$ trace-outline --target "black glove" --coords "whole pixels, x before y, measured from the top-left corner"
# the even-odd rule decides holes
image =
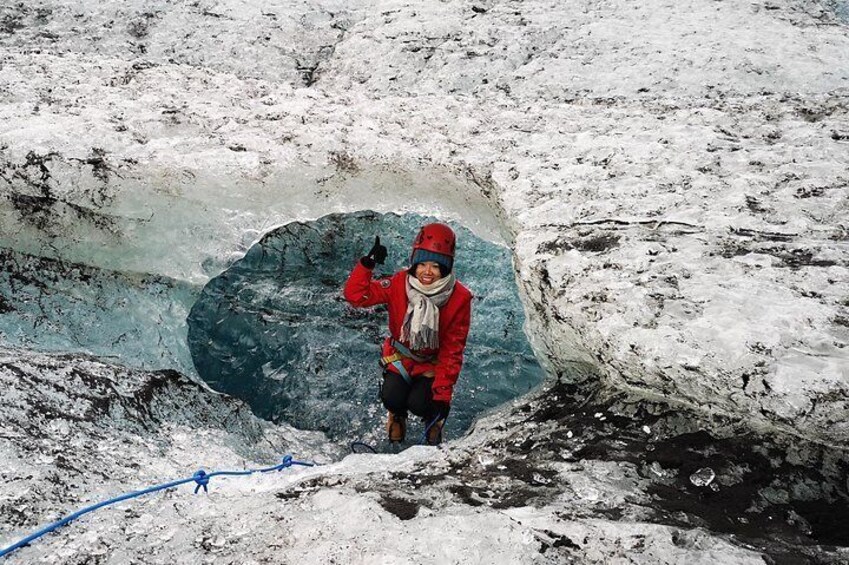
[[[450,403],[443,401],[434,400],[432,403],[432,419],[436,418],[437,422],[447,419],[450,411]]]
[[[374,245],[373,246],[367,255],[361,258],[361,262],[363,266],[369,269],[374,269],[376,264],[384,264],[387,254],[387,250],[385,246],[381,245],[379,236],[376,236]]]

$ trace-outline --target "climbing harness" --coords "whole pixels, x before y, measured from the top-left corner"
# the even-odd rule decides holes
[[[422,356],[412,352],[409,348],[399,341],[393,338],[389,338],[389,344],[396,350],[393,354],[379,358],[379,364],[385,371],[389,366],[393,366],[408,385],[412,386],[412,378],[403,363],[403,359],[411,359],[418,363],[433,363],[437,360],[436,356]],[[377,454],[377,449],[374,447],[361,441],[353,441],[350,445],[352,453],[363,453],[357,450],[363,448]],[[427,435],[430,430],[438,421],[438,416],[426,426],[421,438],[418,444],[427,444]]]
[[[403,364],[403,359],[411,359],[418,363],[434,363],[437,359],[435,355],[429,356],[422,356],[412,352],[408,347],[399,341],[393,338],[389,338],[389,344],[396,350],[393,354],[379,358],[379,365],[385,370],[390,366],[394,367],[409,386],[413,384],[411,376]],[[355,441],[350,443],[351,453],[364,453],[357,450],[361,448],[365,449],[373,453],[377,453],[377,449],[370,445],[361,441]],[[438,422],[438,416],[426,426],[421,438],[418,444],[426,444],[428,431]]]
[[[393,366],[407,383],[408,385],[412,386],[412,379],[409,373],[403,364],[403,359],[409,358],[419,363],[432,363],[436,361],[436,356],[421,356],[414,353],[406,346],[393,338],[390,338],[390,344],[396,351],[391,355],[382,357],[379,362],[381,368],[386,369],[389,365]]]
[[[193,493],[197,494],[201,488],[208,494],[208,484],[211,478],[217,476],[239,476],[279,471],[294,465],[313,467],[318,464],[294,460],[291,455],[285,455],[277,466],[255,469],[249,469],[241,471],[218,471],[207,473],[203,469],[199,470],[191,477],[168,482],[118,496],[89,506],[77,511],[70,515],[43,528],[12,545],[0,550],[0,558],[4,557],[22,547],[86,514],[106,506],[154,492],[176,487],[180,485],[192,482],[197,483]]]

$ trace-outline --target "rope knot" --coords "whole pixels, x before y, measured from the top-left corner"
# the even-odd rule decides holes
[[[212,477],[224,475],[247,475],[258,472],[268,472],[278,470],[295,465],[312,466],[317,464],[294,460],[291,455],[285,455],[278,466],[259,469],[251,469],[240,471],[215,471],[208,473],[201,468],[190,477],[156,485],[142,490],[115,497],[83,508],[47,526],[6,548],[0,547],[0,560],[11,552],[28,545],[50,532],[52,532],[78,518],[102,507],[111,505],[121,501],[151,493],[168,489],[194,481],[196,483],[195,494],[202,488],[208,494],[208,483]]]
[[[196,495],[202,487],[204,492],[208,494],[208,487],[207,487],[210,478],[204,470],[200,468],[193,476],[194,480],[197,485],[194,491]]]

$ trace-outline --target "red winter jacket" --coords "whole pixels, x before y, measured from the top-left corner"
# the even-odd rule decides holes
[[[427,357],[436,355],[436,363],[418,363],[409,358],[402,361],[409,374],[415,376],[433,370],[435,375],[432,383],[433,399],[450,403],[454,386],[460,373],[470,322],[472,293],[463,285],[457,281],[449,300],[440,308],[439,325],[439,350],[414,351],[417,355]],[[389,317],[389,329],[391,337],[400,341],[401,328],[407,309],[406,278],[408,274],[406,270],[399,271],[389,278],[373,280],[371,271],[358,261],[345,284],[344,297],[354,307],[368,307],[380,304],[387,304]],[[395,354],[388,337],[384,342],[382,356]],[[391,365],[388,369],[397,372]]]

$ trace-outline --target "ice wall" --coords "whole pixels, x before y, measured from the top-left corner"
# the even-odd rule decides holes
[[[197,371],[214,388],[246,400],[258,416],[328,433],[333,438],[382,440],[385,411],[377,398],[380,370],[377,365],[381,342],[387,334],[385,307],[359,311],[349,306],[341,296],[342,287],[354,263],[370,248],[376,234],[390,251],[387,264],[376,271],[391,274],[407,265],[413,236],[426,219],[418,215],[362,213],[328,215],[312,222],[292,222],[266,235],[239,260],[207,284],[189,315],[189,345]],[[457,225],[458,247],[454,273],[474,292],[473,319],[461,377],[456,388],[446,432],[455,437],[467,429],[476,415],[526,392],[542,381],[543,375],[523,331],[525,317],[513,277],[510,251],[475,237],[469,230]]]
[[[196,148],[201,154],[182,146],[172,162],[162,162],[158,149],[134,141],[128,148],[123,134],[112,127],[99,131],[96,148],[52,135],[49,123],[44,123],[26,132],[12,130],[5,133],[11,141],[21,134],[35,134],[45,145],[68,144],[64,151],[28,150],[22,144],[0,145],[0,171],[4,197],[0,199],[0,248],[123,272],[157,274],[193,284],[203,284],[241,256],[264,233],[289,221],[314,219],[330,212],[369,209],[387,212],[416,212],[459,220],[480,236],[503,244],[511,237],[490,200],[477,192],[473,171],[455,170],[450,167],[404,163],[388,166],[356,162],[343,152],[334,153],[328,161],[302,162],[280,154],[260,162],[226,146],[218,148]],[[187,130],[175,122],[173,134],[180,138]],[[328,134],[316,131],[314,143],[323,143]],[[73,135],[84,139],[88,134],[80,130]]]
[[[29,255],[0,248],[0,344],[44,351],[90,353],[126,366],[149,370],[174,369],[186,375],[195,375],[187,345],[185,319],[200,290],[192,285],[161,276],[113,271],[65,261]]]

